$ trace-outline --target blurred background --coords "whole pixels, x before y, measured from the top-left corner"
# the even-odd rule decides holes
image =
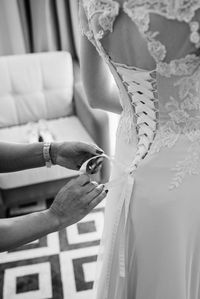
[[[73,59],[78,62],[79,61],[80,43],[80,31],[78,13],[78,0],[8,0],[0,0],[0,55],[11,55],[52,51],[67,51],[71,53]],[[111,153],[114,153],[115,135],[115,131],[118,120],[118,116],[109,112],[111,141]]]
[[[44,1],[36,0],[9,0],[11,1],[1,0],[0,5],[0,53],[1,55],[20,54],[27,53],[48,51],[65,50],[71,53],[73,58],[78,59],[79,54],[79,35],[78,12],[78,1],[74,0],[64,1],[66,0],[42,0]]]

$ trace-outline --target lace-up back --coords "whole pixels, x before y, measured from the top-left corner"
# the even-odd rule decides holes
[[[138,68],[142,71],[148,73],[150,68],[158,73],[157,78],[157,89],[153,88],[158,93],[159,97],[157,113],[156,118],[147,113],[148,107],[143,104],[143,111],[137,112],[135,100],[139,96],[135,96],[136,89],[130,93],[130,79],[131,75],[129,75],[129,82],[123,81],[126,90],[129,96],[129,102],[124,100],[127,97],[122,97],[121,102],[124,110],[123,119],[127,119],[128,114],[137,128],[137,122],[138,116],[149,115],[156,123],[159,115],[159,125],[157,125],[155,134],[156,136],[154,143],[149,137],[149,143],[143,144],[146,149],[146,153],[142,153],[144,157],[149,153],[159,152],[163,147],[172,147],[183,133],[191,141],[192,139],[192,146],[188,148],[189,153],[187,153],[184,161],[177,161],[176,169],[180,169],[175,174],[169,188],[178,186],[184,177],[188,174],[194,172],[190,167],[186,167],[190,158],[190,152],[195,150],[200,162],[200,150],[196,143],[200,144],[200,118],[199,114],[200,106],[200,84],[198,79],[200,74],[200,59],[198,55],[200,52],[200,35],[199,31],[200,13],[200,1],[170,0],[129,0],[120,5],[117,1],[107,0],[83,0],[83,4],[88,21],[82,30],[93,43],[101,55],[110,66],[112,72],[115,78],[118,77],[115,73],[121,77],[117,64],[122,63],[124,69],[130,69],[132,66],[132,82],[136,82],[133,77],[141,75],[134,70],[134,66]],[[122,34],[120,31],[121,24],[120,19],[121,17],[123,22],[128,22],[130,29],[128,29]],[[122,134],[128,130],[127,121],[124,121],[125,125],[120,124]],[[145,96],[145,92],[142,90],[141,85],[137,87],[137,94]],[[142,61],[140,57],[145,61],[142,66],[138,65],[138,61]],[[125,44],[128,49],[121,50],[121,44]],[[133,53],[130,60],[125,53]],[[136,130],[138,138],[138,147],[141,139],[138,135],[138,131]],[[129,67],[126,63],[128,60],[132,62]],[[150,82],[144,83],[143,90]],[[191,161],[190,165],[195,165],[194,161]],[[166,93],[166,88],[171,91]],[[148,132],[143,132],[145,137]],[[149,66],[145,69],[145,63]],[[130,123],[128,127],[134,127]],[[138,151],[141,152],[141,145]],[[126,16],[132,21],[128,21]],[[125,43],[126,39],[130,42]],[[130,35],[131,30],[134,32]],[[146,137],[142,138],[143,142]],[[128,90],[125,86],[129,86]]]

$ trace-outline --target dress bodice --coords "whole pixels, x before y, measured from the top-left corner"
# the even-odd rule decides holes
[[[138,139],[136,155],[131,167],[135,169],[141,160],[148,154],[153,154],[166,147],[170,148],[174,146],[180,137],[184,135],[191,145],[186,149],[185,161],[177,161],[177,172],[172,187],[178,186],[186,174],[199,173],[198,167],[200,163],[200,55],[200,0],[129,0],[121,3],[110,0],[82,0],[86,18],[82,23],[83,32],[94,45],[99,53],[108,64],[120,90],[123,110],[124,130],[128,130],[127,117],[134,122],[132,133],[136,133]],[[120,14],[125,14],[130,18],[138,29],[141,39],[145,40],[149,53],[154,60],[156,67],[150,71],[142,68],[137,68],[116,62],[112,57],[112,52],[105,51],[103,39],[115,30],[115,22]],[[174,35],[174,49],[169,35]]]
[[[177,75],[186,75],[194,70],[199,59],[198,54],[200,46],[199,22],[200,20],[200,2],[197,0],[129,0],[119,4],[119,2],[111,0],[82,0],[87,19],[82,25],[83,31],[92,42],[96,40],[101,40],[109,33],[113,32],[114,28],[114,24],[119,15],[123,13],[127,14],[137,27],[140,33],[142,38],[146,40],[147,47],[156,64],[157,71],[164,76]],[[171,36],[175,31],[175,38],[172,43],[178,42],[178,48],[170,48],[172,41]],[[159,26],[161,22],[155,22],[155,17],[162,17],[163,26]],[[178,55],[170,53],[170,50],[178,52]],[[185,48],[185,51],[181,51],[181,48]],[[182,57],[175,58],[177,55]]]

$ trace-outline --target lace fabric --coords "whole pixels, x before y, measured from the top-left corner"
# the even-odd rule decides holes
[[[169,187],[172,189],[179,186],[187,175],[196,174],[200,174],[197,171],[197,165],[200,165],[200,95],[200,69],[199,66],[193,74],[184,77],[175,81],[174,87],[178,89],[179,98],[178,100],[172,97],[170,99],[164,106],[166,114],[169,118],[169,120],[161,125],[151,149],[151,154],[158,152],[163,148],[167,147],[169,148],[173,147],[182,135],[186,136],[190,144],[186,152],[185,158],[181,161],[177,161],[176,166],[172,169],[175,174]]]
[[[91,22],[96,15],[98,18],[98,24],[101,28],[97,34],[96,33],[96,38],[101,39],[107,30],[108,31],[113,32],[113,24],[117,15],[118,15],[119,11],[119,3],[111,0],[85,0],[83,1],[83,5],[87,18],[88,22],[88,26],[82,26],[83,32],[87,36],[88,36],[90,40],[94,36],[94,32],[91,27]]]
[[[156,13],[165,17],[166,18],[181,21],[190,22],[194,16],[197,9],[200,8],[200,2],[197,0],[128,0],[124,5],[125,11],[129,11],[129,15],[135,16],[137,17],[139,11],[139,16],[142,10],[144,15],[144,11]]]
[[[164,148],[172,148],[177,142],[181,135],[185,135],[192,144],[185,151],[185,158],[181,161],[177,161],[176,166],[172,169],[175,174],[169,187],[172,189],[179,186],[180,184],[187,175],[198,173],[196,164],[200,165],[200,118],[199,114],[200,104],[200,58],[195,54],[189,54],[182,58],[171,60],[168,64],[165,60],[167,51],[165,45],[158,40],[159,32],[154,32],[150,30],[150,13],[156,13],[170,19],[188,23],[192,22],[196,11],[200,6],[200,1],[172,0],[130,0],[123,3],[123,9],[138,27],[142,35],[147,41],[147,45],[150,53],[156,62],[156,71],[159,75],[170,79],[176,77],[171,86],[172,89],[177,91],[178,97],[174,97],[170,94],[163,107],[167,120],[162,121],[162,117],[159,122],[160,128],[156,127],[155,138],[150,148],[149,154],[157,153]],[[87,18],[83,32],[95,46],[99,53],[113,70],[113,74],[119,71],[119,65],[112,60],[102,47],[101,40],[107,31],[112,32],[115,20],[119,12],[120,7],[118,2],[110,0],[82,0]],[[122,134],[126,135],[128,141],[131,142],[133,133],[137,124],[137,113],[133,113],[135,102],[135,90],[130,90],[130,82],[128,83],[124,80],[125,84],[121,88],[129,87],[126,91],[129,96],[129,102],[122,95],[121,99],[123,110],[118,131],[118,134]],[[99,34],[95,34],[92,25],[91,20],[95,17],[99,20],[100,30]],[[137,83],[137,80],[133,80],[131,84]],[[138,136],[138,131],[136,127],[136,133]],[[121,78],[123,82],[123,74]]]
[[[170,63],[163,62],[159,62],[157,65],[157,70],[161,75],[169,78],[169,77],[173,75],[176,76],[181,76],[186,75],[184,76],[190,75],[194,72],[197,67],[199,63],[199,57],[194,54],[188,54],[187,56],[183,58],[177,59],[170,61]]]
[[[123,11],[128,15],[137,26],[142,35],[146,38],[149,51],[151,55],[157,63],[157,71],[165,76],[176,75],[187,75],[189,71],[193,71],[196,65],[198,58],[195,54],[189,54],[183,58],[172,60],[168,63],[164,61],[167,51],[165,46],[156,38],[159,34],[159,31],[154,32],[149,30],[150,20],[150,13],[158,14],[172,20],[184,21],[193,24],[192,20],[195,14],[196,10],[200,8],[200,2],[197,0],[186,1],[187,0],[130,0],[123,3]],[[95,40],[101,40],[107,32],[112,32],[115,20],[119,13],[120,6],[117,1],[109,0],[82,0],[83,6],[87,17],[87,21],[82,21],[81,27],[82,33],[86,35],[93,44]],[[101,29],[95,34],[91,21],[95,16],[98,16],[98,22]]]
[[[155,32],[150,30],[150,13],[161,15],[167,19],[182,21],[188,23],[191,28],[195,25],[199,26],[198,22],[194,22],[192,21],[196,11],[200,6],[200,2],[191,0],[192,1],[170,0],[152,0],[138,0],[134,1],[130,0],[124,3],[124,10],[136,25],[141,33],[147,41],[147,45],[149,52],[156,62],[157,64],[157,71],[163,75],[168,77],[172,75],[187,75],[189,70],[194,68],[196,65],[195,63],[198,58],[195,54],[187,54],[185,58],[171,60],[169,63],[164,62],[167,53],[166,46],[160,42],[157,38],[159,34],[159,30]],[[199,38],[197,31],[193,30],[193,31],[189,41],[193,42],[192,36]],[[197,49],[199,46],[199,39],[195,40],[194,38],[194,42]]]

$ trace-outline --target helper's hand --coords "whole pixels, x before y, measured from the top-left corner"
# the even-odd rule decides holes
[[[51,214],[51,219],[57,223],[57,229],[61,229],[77,222],[85,216],[97,205],[106,197],[108,191],[105,189],[104,185],[100,185],[95,182],[91,182],[89,176],[84,174],[75,179],[73,179],[62,188],[57,195],[48,212]]]
[[[75,170],[79,170],[82,164],[87,160],[92,157],[96,155],[99,155],[103,153],[103,151],[95,145],[81,142],[64,142],[60,143],[56,142],[51,144],[51,157],[53,164],[55,164],[71,169]],[[94,170],[98,171],[98,168]]]

